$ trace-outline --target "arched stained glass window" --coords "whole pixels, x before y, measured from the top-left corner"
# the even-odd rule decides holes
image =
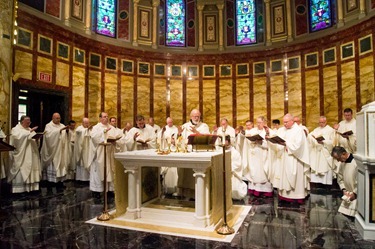
[[[166,28],[166,46],[174,46],[181,47],[185,46],[186,29],[185,26],[186,13],[185,0],[166,0],[166,21],[167,19]]]
[[[96,0],[96,33],[111,37],[115,37],[116,33],[116,12],[117,0]]]
[[[237,31],[236,38],[236,45],[243,45],[252,44],[256,43],[256,11],[255,0],[236,0],[236,27]]]
[[[329,0],[309,0],[309,9],[310,27],[310,31],[312,32],[320,30],[331,27],[332,25],[331,1]]]

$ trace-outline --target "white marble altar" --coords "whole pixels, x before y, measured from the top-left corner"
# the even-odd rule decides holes
[[[149,213],[151,209],[142,207],[141,196],[141,167],[166,167],[189,168],[193,169],[195,181],[195,207],[194,216],[190,222],[192,226],[203,228],[209,226],[213,226],[219,222],[223,213],[223,191],[222,187],[223,157],[221,152],[202,152],[180,153],[171,153],[167,155],[159,155],[153,150],[143,150],[139,151],[135,151],[115,153],[115,159],[121,162],[128,177],[128,184],[127,189],[128,193],[127,206],[125,216],[126,218],[135,220],[150,217]],[[226,175],[227,211],[231,208],[232,204],[230,192],[231,188],[230,151],[226,151]],[[160,215],[160,210],[155,211],[155,216]],[[181,212],[181,217],[186,216]]]

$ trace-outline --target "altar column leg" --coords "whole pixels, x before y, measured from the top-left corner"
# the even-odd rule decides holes
[[[141,217],[141,211],[140,206],[141,206],[140,202],[140,198],[138,198],[139,190],[138,192],[139,187],[139,183],[138,176],[139,170],[138,168],[135,168],[131,169],[126,169],[124,173],[128,173],[128,204],[127,211],[125,215],[126,218],[133,219],[137,219]]]
[[[195,178],[195,219],[194,224],[198,227],[205,227],[209,225],[208,222],[208,213],[206,213],[206,187],[205,176],[206,176],[205,171],[202,171],[202,169],[193,169],[195,173],[193,175]]]

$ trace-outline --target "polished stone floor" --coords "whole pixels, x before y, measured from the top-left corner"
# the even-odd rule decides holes
[[[161,248],[305,248],[375,248],[375,241],[364,241],[355,228],[353,221],[337,212],[340,201],[339,192],[316,188],[303,206],[280,206],[276,198],[262,199],[255,199],[249,196],[244,202],[236,202],[236,204],[252,205],[251,210],[231,243],[226,243],[170,236],[85,224],[85,221],[94,217],[101,213],[103,205],[96,199],[92,197],[87,185],[70,182],[63,183],[66,188],[49,192],[44,188],[39,193],[8,195],[3,181],[0,203],[0,248]],[[112,200],[109,208],[114,208]]]

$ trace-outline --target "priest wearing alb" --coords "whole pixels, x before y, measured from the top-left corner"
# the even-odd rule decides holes
[[[39,137],[35,131],[38,127],[37,126],[30,128],[31,121],[29,116],[21,116],[19,124],[12,128],[10,139],[10,144],[16,148],[15,150],[10,152],[10,167],[8,177],[8,182],[10,182],[12,186],[12,193],[19,193],[39,190],[39,186],[41,167],[39,151],[38,152]]]
[[[155,148],[156,135],[154,130],[151,128],[145,125],[145,121],[144,116],[140,115],[136,115],[136,126],[130,129],[125,138],[126,147],[127,151],[150,149]]]
[[[319,119],[319,126],[312,131],[308,136],[308,140],[310,145],[310,156],[311,178],[311,183],[317,183],[327,185],[332,185],[332,181],[333,175],[332,171],[333,163],[333,159],[331,156],[331,151],[333,147],[333,141],[335,133],[335,130],[327,124],[327,120],[325,116],[321,116]]]
[[[215,132],[214,130],[214,134],[220,136],[218,137],[222,137],[228,135],[230,136],[231,145],[235,145],[236,134],[235,130],[231,125],[230,127],[229,122],[227,118],[221,118],[220,123],[220,127],[217,128]],[[219,145],[221,142],[220,138],[219,140],[218,138],[216,141],[216,148],[217,150],[221,150]]]
[[[244,169],[243,173],[244,177],[248,180],[248,184],[249,192],[256,196],[264,196],[271,197],[273,194],[273,185],[269,182],[267,172],[268,174],[268,145],[265,139],[266,133],[265,127],[266,123],[265,117],[261,116],[256,119],[256,127],[252,128],[247,136],[249,138],[245,140],[243,150],[243,163]]]
[[[63,182],[66,178],[67,171],[70,163],[70,158],[74,155],[70,154],[70,146],[71,142],[69,134],[69,126],[65,126],[64,124],[60,123],[61,118],[59,113],[54,113],[52,117],[52,121],[48,123],[45,127],[43,144],[41,150],[41,158],[43,170],[42,174],[43,176],[43,180],[46,180],[51,183],[57,183],[57,187],[60,189],[64,187]]]
[[[231,153],[231,169],[232,175],[231,179],[232,185],[232,199],[239,200],[241,200],[245,198],[247,194],[247,187],[246,183],[242,180],[242,174],[243,170],[241,156],[239,152],[231,145],[231,140],[229,135],[225,135],[225,142],[226,150],[230,149]]]
[[[166,120],[166,126],[162,127],[159,133],[157,138],[159,146],[160,146],[160,150],[168,150],[169,147],[173,152],[173,147],[175,150],[177,145],[178,129],[173,123],[173,119],[169,116]],[[163,187],[164,193],[171,194],[175,194],[177,190],[177,180],[178,182],[177,167],[162,167],[161,172],[163,176]]]
[[[206,123],[201,122],[201,114],[199,110],[193,109],[190,114],[190,121],[182,125],[179,129],[179,133],[186,142],[189,135],[196,134],[210,134],[209,128]],[[194,170],[190,169],[178,168],[178,194],[184,196],[186,199],[195,198],[195,180],[193,176]]]
[[[94,197],[99,197],[100,193],[104,191],[104,184],[107,184],[106,190],[113,193],[114,189],[114,172],[115,168],[114,155],[116,149],[116,145],[120,147],[123,142],[118,135],[118,134],[114,127],[109,124],[108,113],[102,112],[99,116],[99,123],[92,127],[91,135],[91,139],[89,155],[90,169],[90,190],[93,191]],[[106,167],[106,179],[104,179],[104,173],[105,165]],[[105,155],[106,153],[106,165],[104,164]]]
[[[343,147],[350,153],[355,153],[356,151],[356,120],[353,116],[353,112],[351,108],[346,108],[343,113],[344,119],[339,124],[334,126],[335,131],[336,129],[335,145]]]
[[[82,121],[82,124],[76,128],[75,132],[74,151],[74,156],[76,164],[76,180],[81,181],[90,181],[90,175],[89,152],[91,139],[90,134],[92,127],[88,118],[84,117]]]
[[[300,204],[304,203],[304,199],[308,195],[310,187],[310,178],[309,155],[308,142],[304,131],[298,124],[293,121],[293,116],[288,113],[283,118],[284,127],[280,128],[277,133],[278,136],[285,140],[285,142],[278,142],[277,146],[282,149],[282,158],[279,165],[279,177],[278,190],[279,198],[282,202],[287,201],[285,202]]]

